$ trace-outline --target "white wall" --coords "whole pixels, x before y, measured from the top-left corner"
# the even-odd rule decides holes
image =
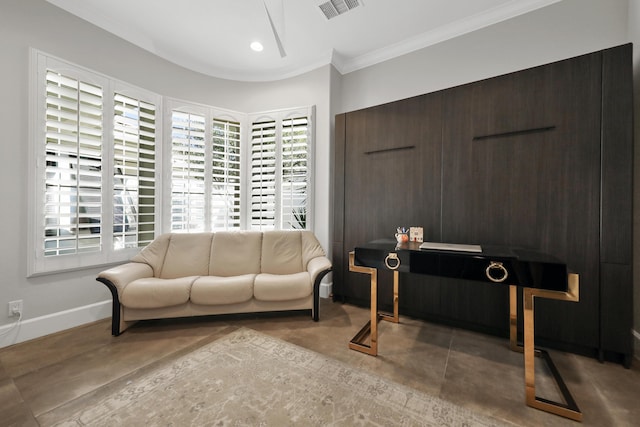
[[[29,47],[32,47],[93,70],[167,96],[244,112],[254,112],[298,106],[316,105],[315,202],[315,231],[324,248],[329,250],[329,175],[331,123],[329,87],[332,69],[329,65],[295,78],[271,83],[247,83],[218,79],[189,71],[138,48],[41,0],[3,0],[0,6],[0,89],[3,101],[0,106],[0,159],[4,159],[0,172],[0,182],[4,183],[1,194],[0,231],[4,243],[0,249],[0,333],[5,332],[13,320],[7,316],[7,302],[21,299],[24,303],[24,319],[20,327],[0,337],[0,347],[91,321],[110,316],[110,295],[105,286],[94,280],[100,268],[31,278],[26,278],[27,195],[31,190],[26,185],[28,106]]]
[[[6,159],[0,170],[1,194],[0,231],[5,243],[0,251],[0,334],[11,321],[6,315],[6,305],[9,300],[24,299],[26,322],[17,330],[0,337],[1,346],[110,315],[109,292],[95,280],[98,269],[26,279],[26,194],[31,190],[26,187],[28,59],[29,46],[164,95],[240,111],[257,111],[312,104],[316,104],[316,232],[326,250],[330,251],[331,191],[330,175],[334,119],[335,114],[421,94],[621,44],[628,41],[627,27],[634,27],[633,38],[638,40],[637,0],[631,0],[635,18],[631,16],[632,25],[627,24],[628,0],[565,0],[543,9],[372,67],[341,76],[332,67],[327,66],[299,77],[271,83],[246,83],[217,79],[191,72],[161,59],[56,8],[43,0],[3,0],[0,6],[0,87],[4,102],[0,103],[0,159]],[[640,291],[636,291],[636,330],[640,330],[639,299]]]

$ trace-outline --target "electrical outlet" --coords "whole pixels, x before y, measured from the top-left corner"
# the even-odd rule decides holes
[[[18,317],[22,314],[23,306],[23,300],[15,300],[17,301],[12,301],[8,303],[8,311],[9,317]]]

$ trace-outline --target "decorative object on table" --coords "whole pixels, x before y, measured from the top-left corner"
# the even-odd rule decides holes
[[[410,227],[409,238],[410,242],[423,242],[423,227]]]
[[[409,240],[409,229],[408,229],[404,227],[397,227],[397,231],[395,235],[397,242],[400,243],[408,242]]]

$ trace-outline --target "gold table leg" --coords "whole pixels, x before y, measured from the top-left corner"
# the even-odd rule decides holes
[[[370,274],[370,290],[371,294],[370,311],[370,319],[357,334],[353,337],[349,343],[349,348],[370,355],[377,356],[378,338],[378,333],[377,328],[379,320],[384,320],[399,323],[398,304],[398,299],[399,275],[398,271],[394,271],[394,279],[393,290],[394,294],[393,301],[393,313],[379,312],[377,308],[377,269],[369,267],[356,266],[354,260],[354,252],[349,252],[349,271]],[[369,344],[366,343],[369,338]]]
[[[380,311],[378,311],[378,315],[380,316],[381,320],[389,321],[395,323],[399,323],[398,304],[399,273],[398,271],[393,271],[393,312],[391,313]]]
[[[535,349],[534,318],[534,298],[538,297],[575,302],[579,300],[579,279],[577,274],[569,274],[569,292],[562,292],[531,288],[523,288],[524,340],[524,347],[517,344],[517,290],[515,286],[510,286],[510,346],[512,350],[524,352],[525,382],[525,399],[528,406],[548,412],[577,421],[582,421],[582,414],[547,351]],[[542,356],[547,364],[566,403],[556,402],[536,396],[535,387],[535,355]]]
[[[510,349],[513,351],[522,352],[522,347],[518,345],[517,336],[517,287],[514,285],[509,285],[510,309]]]

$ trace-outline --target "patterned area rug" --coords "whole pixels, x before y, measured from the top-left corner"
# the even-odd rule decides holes
[[[249,329],[241,329],[134,380],[76,412],[69,418],[54,425],[61,426],[285,426],[294,425],[311,426],[501,426],[505,424],[434,397],[356,369],[336,360]]]

